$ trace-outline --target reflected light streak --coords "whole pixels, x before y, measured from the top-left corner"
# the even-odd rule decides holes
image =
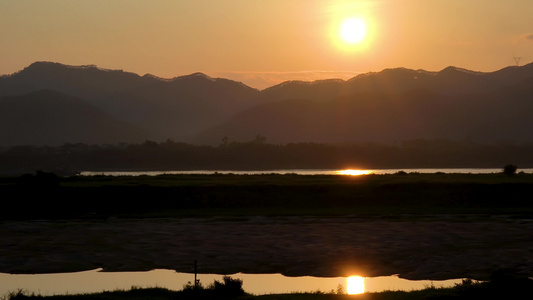
[[[340,175],[348,175],[355,176],[364,175],[368,175],[372,173],[372,171],[368,170],[358,170],[346,169],[348,170],[343,170],[337,171],[337,174]]]
[[[347,294],[352,295],[357,294],[361,294],[365,292],[364,278],[359,276],[351,276],[347,278]]]

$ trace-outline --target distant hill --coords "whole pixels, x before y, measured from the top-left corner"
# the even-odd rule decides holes
[[[211,141],[218,137],[226,136],[230,140],[249,140],[258,135],[265,136],[270,143],[311,142],[392,142],[418,138],[441,139],[471,139],[487,142],[533,142],[533,64],[522,67],[512,67],[491,73],[479,73],[451,67],[435,73],[403,69],[391,69],[359,76],[347,81],[334,80],[311,82],[286,82],[263,91],[261,97],[283,99],[276,102],[270,101],[242,112],[226,122],[203,132],[197,138],[198,143]]]
[[[120,70],[111,70],[101,69],[93,65],[83,66],[71,66],[50,62],[36,62],[17,73],[0,77],[0,96],[10,96],[23,94],[43,89],[50,89],[85,99],[90,104],[106,112],[117,119],[137,124],[150,133],[150,137],[158,140],[173,139],[181,139],[225,120],[237,111],[258,104],[253,101],[259,91],[238,82],[224,79],[215,79],[199,73],[168,79],[163,79],[150,75],[141,76]]]
[[[4,145],[47,145],[54,146],[66,143],[78,143],[99,144],[123,142],[139,142],[148,137],[147,133],[135,125],[114,119],[106,113],[88,104],[82,99],[50,90],[41,90],[24,95],[0,97],[0,139]]]
[[[46,124],[59,124],[68,120],[67,115],[72,115],[67,107],[47,109],[54,106],[55,93],[82,101],[89,107],[107,116],[96,121],[92,113],[78,111],[80,120],[87,113],[86,120],[99,128],[102,140],[120,142],[127,140],[146,139],[158,141],[172,140],[198,144],[219,144],[225,136],[231,141],[245,141],[254,139],[258,135],[266,137],[267,142],[277,143],[300,142],[391,142],[417,138],[436,139],[471,139],[486,142],[510,141],[533,143],[532,107],[533,83],[533,64],[508,68],[486,73],[451,67],[435,72],[397,68],[359,75],[349,80],[330,79],[312,82],[288,81],[260,91],[231,80],[210,77],[200,73],[168,79],[147,75],[142,76],[120,70],[108,70],[92,66],[69,66],[52,62],[37,62],[14,74],[0,76],[0,95],[11,102],[2,112],[6,120],[15,109],[12,102],[27,98],[37,92],[42,101],[27,101],[33,108],[19,109],[20,128],[36,128],[43,126],[34,115],[38,105],[46,104]],[[31,135],[31,129],[21,130],[12,133],[1,132],[7,139],[0,139],[0,146],[16,143],[39,144],[44,143],[43,136]],[[70,126],[71,135],[67,135],[62,127],[49,125],[47,132],[58,131],[58,136],[73,138],[73,142],[88,134],[82,127]],[[112,137],[118,131],[117,122],[134,128],[116,138]],[[90,140],[98,141],[96,132]],[[1,120],[6,127],[11,123]],[[58,114],[50,114],[54,110],[58,110]],[[20,136],[24,131],[27,138]]]
[[[455,67],[448,67],[438,72],[431,72],[423,70],[414,70],[403,68],[386,69],[380,72],[374,72],[362,74],[346,81],[338,79],[322,80],[312,82],[296,81],[288,81],[263,90],[260,96],[265,98],[290,99],[330,100],[338,97],[362,93],[383,93],[396,94],[418,89],[424,89],[431,90],[440,94],[458,94],[484,92],[516,84],[533,76],[533,63],[519,67],[508,67],[495,72],[484,73],[467,70]]]

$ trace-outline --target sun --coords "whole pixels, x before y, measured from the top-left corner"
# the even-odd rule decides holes
[[[366,23],[363,19],[356,17],[348,18],[343,21],[340,27],[339,33],[341,38],[345,43],[352,44],[356,44],[361,42],[365,39],[367,32],[367,27]]]

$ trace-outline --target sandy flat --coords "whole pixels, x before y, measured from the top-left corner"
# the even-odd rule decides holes
[[[325,277],[345,276],[355,274],[366,276],[380,276],[396,274],[406,279],[429,279],[433,280],[462,278],[485,279],[495,270],[507,268],[533,276],[533,221],[505,216],[480,218],[457,216],[427,216],[421,219],[410,216],[391,218],[384,216],[368,218],[352,217],[319,218],[315,217],[275,217],[172,219],[146,219],[138,220],[110,219],[103,221],[0,221],[0,273],[48,273],[78,271],[102,268],[107,271],[136,271],[156,269],[173,269],[180,272],[193,272],[194,261],[198,260],[199,272],[224,274],[243,273],[280,273],[290,276],[307,275]]]

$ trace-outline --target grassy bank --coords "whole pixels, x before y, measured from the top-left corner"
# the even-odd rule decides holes
[[[97,218],[114,216],[119,217],[181,217],[221,215],[225,216],[278,215],[415,214],[454,214],[458,213],[477,214],[515,214],[528,215],[533,214],[533,203],[529,200],[533,191],[533,174],[518,174],[511,176],[503,174],[443,174],[396,173],[398,174],[350,176],[336,175],[307,175],[285,174],[242,175],[228,174],[195,175],[123,176],[92,176],[58,177],[51,174],[42,174],[0,178],[0,189],[6,194],[17,195],[17,201],[7,198],[3,198],[0,218],[30,219],[35,218]]]

